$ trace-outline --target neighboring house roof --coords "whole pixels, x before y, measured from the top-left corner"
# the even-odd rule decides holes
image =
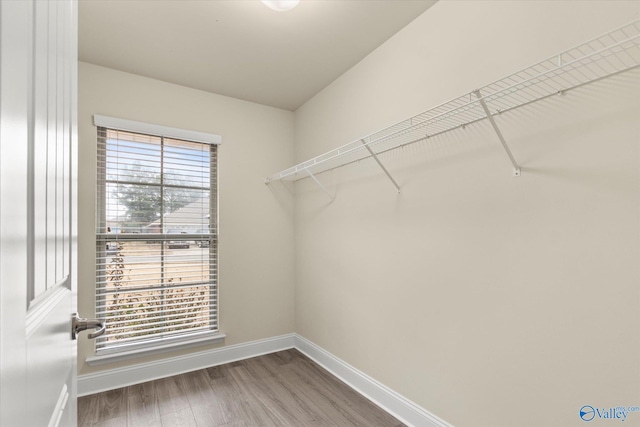
[[[209,224],[209,197],[203,197],[173,212],[165,214],[163,218],[164,228],[166,230],[171,228],[189,230],[195,231],[208,228]],[[149,224],[144,228],[159,228],[161,224],[160,218]]]
[[[116,225],[121,223],[122,222],[127,220],[127,216],[125,212],[121,214],[107,218],[106,221],[108,225]]]

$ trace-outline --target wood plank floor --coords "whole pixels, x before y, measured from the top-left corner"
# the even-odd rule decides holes
[[[291,349],[267,355],[124,388],[78,398],[78,426],[83,427],[145,427],[160,426],[164,427],[221,426],[229,427],[286,426],[302,427],[337,426],[397,427],[404,425],[376,406],[295,349]]]

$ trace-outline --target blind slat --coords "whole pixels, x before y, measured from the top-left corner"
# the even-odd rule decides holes
[[[169,330],[153,334],[144,335],[140,337],[122,338],[117,340],[117,342],[110,348],[122,348],[127,345],[155,341],[161,343],[163,338],[173,338],[177,336],[185,337],[185,336],[201,334],[203,332],[211,331],[211,327],[202,327],[198,328],[194,327],[187,331],[183,330]]]
[[[110,306],[103,306],[96,313],[103,315],[108,319],[120,319],[126,317],[124,314],[131,310],[138,311],[145,311],[149,317],[151,317],[158,313],[170,315],[173,312],[177,312],[181,311],[186,312],[190,310],[194,310],[201,306],[209,305],[213,305],[217,302],[217,298],[209,298],[202,300],[197,300],[200,304],[195,307],[185,307],[184,304],[168,304],[160,307],[144,306],[130,308],[123,304],[123,308],[119,309],[115,309]],[[123,322],[127,320],[118,320],[117,321]]]
[[[180,310],[170,310],[165,313],[169,314],[165,314],[156,316],[150,316],[146,319],[151,322],[156,320],[168,318],[175,318],[182,315],[186,309]],[[119,316],[111,316],[106,318],[106,320],[110,320],[111,330],[117,330],[122,325],[126,325],[126,321],[122,321],[116,320]],[[205,315],[210,316],[210,312]]]

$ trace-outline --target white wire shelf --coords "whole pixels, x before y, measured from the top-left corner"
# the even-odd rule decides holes
[[[519,176],[519,169],[491,116],[529,104],[640,66],[640,19],[519,71],[470,93],[451,100],[417,115],[272,175],[266,178],[266,183],[281,180],[295,181],[310,176],[321,186],[314,175],[371,157],[392,150],[486,119],[491,121],[514,166],[514,174]],[[391,177],[380,163],[385,173]]]

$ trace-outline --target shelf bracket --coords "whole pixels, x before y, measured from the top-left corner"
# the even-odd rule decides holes
[[[381,162],[376,154],[363,139],[361,141],[364,146],[375,160],[380,167],[391,181],[396,188],[399,194],[400,192],[400,187]]]
[[[521,176],[521,169],[511,152],[501,132],[496,123],[479,90],[475,90],[473,93],[475,94],[477,98],[499,139],[514,168],[513,172],[513,176]]]
[[[334,196],[331,195],[331,194],[322,184],[311,172],[307,167],[303,167],[303,168],[307,173],[315,182],[328,196],[331,200],[332,201],[334,200]]]

